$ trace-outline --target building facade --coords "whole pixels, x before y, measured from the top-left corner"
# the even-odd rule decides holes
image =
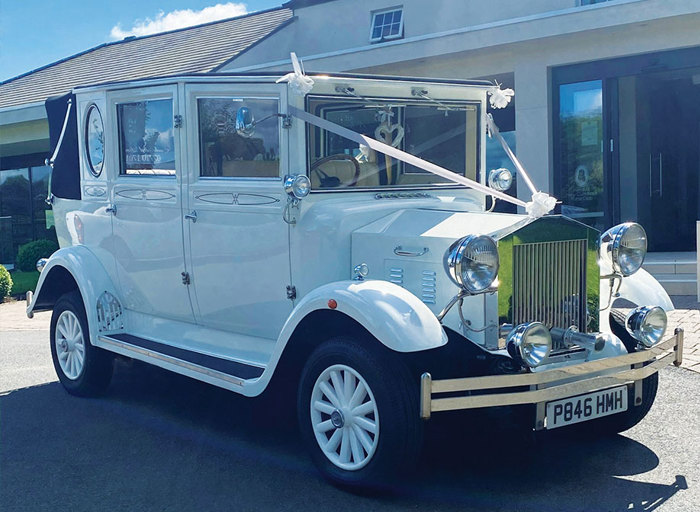
[[[700,154],[700,2],[683,0],[535,0],[524,2],[515,0],[422,2],[415,0],[297,0],[286,4],[294,10],[296,20],[231,61],[222,71],[280,70],[289,68],[288,51],[293,49],[303,60],[306,71],[349,71],[382,74],[491,79],[515,89],[515,102],[509,113],[495,120],[515,143],[517,153],[537,185],[562,201],[562,212],[602,229],[625,220],[639,221],[648,231],[651,251],[695,251],[695,224],[700,215],[699,188]],[[527,188],[519,187],[524,200]]]

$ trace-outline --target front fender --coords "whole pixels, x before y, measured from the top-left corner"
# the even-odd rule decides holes
[[[53,270],[65,269],[75,281],[82,296],[90,326],[98,325],[96,303],[102,292],[108,292],[119,298],[117,290],[104,267],[96,256],[86,246],[71,246],[57,251],[49,259],[41,274],[31,302],[27,308],[27,315],[31,318],[33,311],[36,311],[51,309],[57,297],[53,297],[52,291],[53,281],[60,273]],[[91,338],[95,335],[94,329],[91,329]]]
[[[310,313],[317,310],[329,310],[328,300],[333,299],[337,304],[335,310],[341,312],[354,319],[365,328],[378,340],[388,348],[398,352],[414,352],[438,347],[447,344],[447,336],[435,315],[420,299],[402,287],[386,281],[378,280],[355,281],[350,280],[330,283],[315,289],[303,297],[296,306],[284,326],[279,338],[278,346],[286,344],[299,323]]]
[[[622,278],[619,290],[619,297],[611,297],[611,285],[609,280],[605,279],[601,280],[600,289],[600,295],[601,303],[608,305],[601,311],[600,320],[600,324],[601,330],[610,330],[608,320],[608,314],[613,302],[616,298],[621,298],[629,301],[639,306],[659,306],[667,312],[674,310],[675,308],[667,292],[662,286],[653,276],[643,269],[639,269],[637,272],[630,276]],[[612,292],[617,286],[616,281],[612,286]]]

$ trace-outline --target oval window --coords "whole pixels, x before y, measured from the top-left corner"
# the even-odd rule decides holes
[[[87,152],[87,158],[90,171],[95,177],[99,176],[102,171],[104,159],[104,132],[103,121],[99,109],[93,103],[89,108],[86,118],[86,131],[85,136]]]

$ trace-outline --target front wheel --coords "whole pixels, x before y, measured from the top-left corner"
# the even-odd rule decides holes
[[[413,383],[408,371],[396,355],[381,347],[375,347],[351,338],[336,338],[323,344],[312,353],[303,371],[298,394],[298,416],[302,435],[314,462],[324,476],[336,484],[348,487],[377,487],[385,483],[388,477],[411,466],[420,452],[422,441],[422,423],[419,417],[417,381]]]
[[[111,354],[90,344],[88,324],[82,298],[79,292],[75,291],[61,296],[55,305],[52,314],[50,332],[52,357],[55,370],[64,388],[71,394],[79,396],[94,396],[103,392],[109,385],[113,371],[113,359]]]

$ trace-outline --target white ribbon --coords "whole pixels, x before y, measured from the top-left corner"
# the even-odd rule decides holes
[[[294,72],[286,75],[278,79],[275,83],[288,82],[290,89],[295,93],[301,96],[305,96],[307,94],[313,89],[314,81],[303,73],[301,66],[295,52],[291,52],[290,56]]]
[[[478,182],[439,166],[386,144],[304,111],[290,105],[288,113],[308,123],[341,136],[360,145],[364,145],[379,152],[457,183],[468,187],[488,195],[496,197],[522,207],[526,207],[526,203],[520,199],[512,197],[502,192],[490,188]]]

